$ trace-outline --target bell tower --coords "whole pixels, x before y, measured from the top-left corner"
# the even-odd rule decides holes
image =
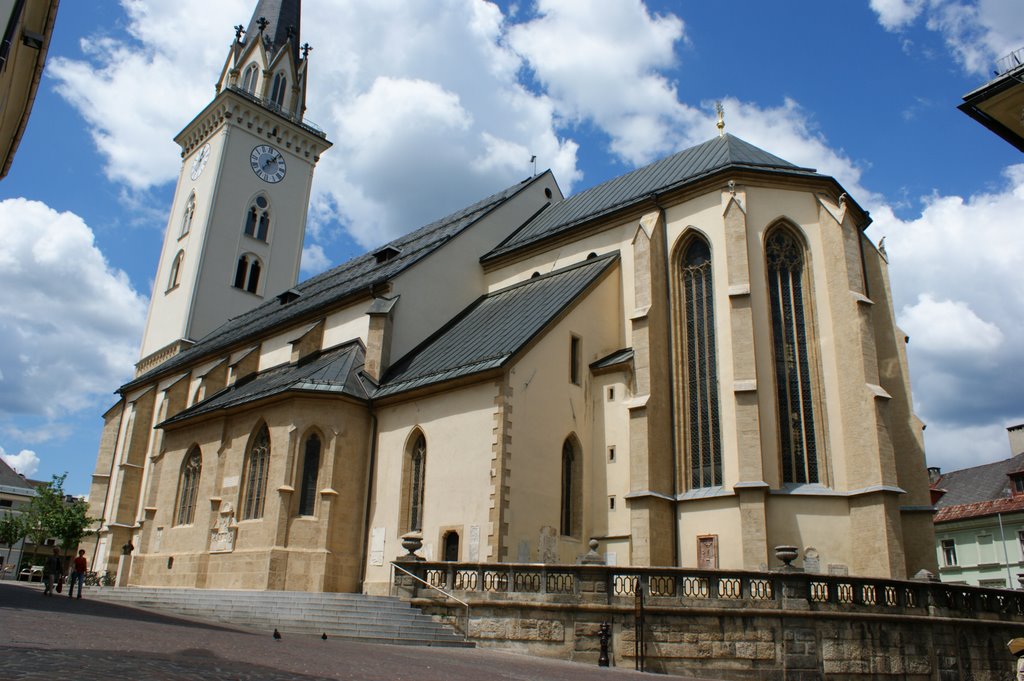
[[[304,118],[308,64],[312,47],[300,41],[301,0],[260,0],[247,27],[235,26],[235,37],[220,75],[213,100],[176,136],[183,161],[166,229],[135,375],[140,375],[180,352],[230,319],[293,287],[298,277],[313,172],[321,154],[331,146],[324,132]]]

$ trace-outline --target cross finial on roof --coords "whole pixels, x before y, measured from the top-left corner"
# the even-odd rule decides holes
[[[724,121],[724,108],[721,101],[716,101],[716,110],[718,119],[717,122],[717,126],[719,133],[719,137],[724,137],[725,122]]]
[[[295,32],[295,28],[293,25],[289,25],[286,30],[286,38],[289,40],[294,36]]]
[[[244,27],[240,24],[234,26],[235,32],[235,41],[240,42],[242,36],[245,32]]]
[[[258,27],[261,34],[263,34],[270,22],[264,17],[262,16],[258,18],[256,23]]]
[[[308,58],[308,54],[314,49],[308,42],[301,46],[302,59],[305,60]]]

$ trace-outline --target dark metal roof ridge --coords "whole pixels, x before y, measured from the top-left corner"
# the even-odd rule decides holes
[[[537,283],[542,280],[562,275],[575,269],[605,262],[593,276],[593,280],[583,287],[582,292],[589,290],[621,257],[617,250],[602,255],[585,259],[584,260],[536,277],[532,277],[512,285],[480,296],[443,326],[393,364],[392,368],[398,366],[408,358],[420,352],[446,333],[468,315],[472,313],[481,303],[491,297],[504,294],[521,287]],[[407,383],[419,382],[426,378],[452,372],[463,367],[450,367],[424,375],[389,385],[387,372],[376,391],[371,396],[371,400],[380,396],[389,397],[406,391],[399,387]],[[508,352],[506,359],[498,364],[499,368],[531,344],[537,336],[543,332],[553,320],[561,317],[567,309],[574,305],[581,296],[569,300],[553,314],[516,348]],[[464,366],[489,363],[503,355],[496,355],[488,358],[478,358]],[[417,384],[415,388],[426,387],[430,384]],[[488,368],[475,373],[483,373],[495,367]],[[468,375],[461,375],[457,378],[464,378]]]

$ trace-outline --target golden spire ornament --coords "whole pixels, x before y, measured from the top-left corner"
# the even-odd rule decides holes
[[[717,126],[719,133],[719,137],[724,137],[724,130],[725,126],[724,117],[724,108],[721,101],[717,101],[715,106],[717,114]]]

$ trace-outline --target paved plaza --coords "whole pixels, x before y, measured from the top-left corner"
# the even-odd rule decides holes
[[[375,645],[286,634],[281,641],[274,641],[270,632],[256,632],[90,600],[88,590],[82,600],[62,594],[45,597],[39,584],[0,582],[0,681],[72,679],[84,681],[113,679],[194,681],[228,680],[303,681],[317,679],[411,681],[479,681],[483,680],[562,681],[649,679],[653,676],[623,669],[612,669],[489,650]]]

